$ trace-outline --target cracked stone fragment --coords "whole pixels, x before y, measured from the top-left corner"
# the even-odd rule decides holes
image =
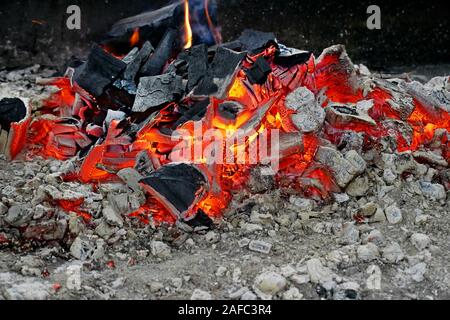
[[[424,181],[420,182],[420,188],[424,195],[432,199],[439,200],[444,200],[448,197],[447,196],[444,186],[443,186],[439,184],[434,184],[427,182],[422,182]]]
[[[320,106],[318,104],[313,93],[305,87],[300,87],[295,90],[286,97],[285,104],[287,109],[294,112],[291,116],[292,123],[303,133],[307,133],[317,131],[322,125],[325,119],[325,110]]]
[[[416,247],[417,250],[421,251],[425,249],[431,244],[431,240],[427,235],[420,233],[414,233],[411,237],[410,239],[412,244]]]
[[[366,281],[366,286],[368,290],[381,290],[381,284],[382,274],[381,270],[378,266],[374,265],[370,265],[372,266],[369,266],[366,272],[369,276]]]
[[[176,100],[183,94],[183,88],[182,77],[174,74],[175,73],[170,73],[161,75],[141,78],[139,84],[135,101],[132,110],[134,112],[144,112],[152,108],[158,107]]]
[[[405,256],[402,249],[398,243],[394,242],[382,249],[382,257],[386,262],[391,263],[397,263],[404,259]]]
[[[96,260],[102,258],[105,252],[105,247],[104,249],[105,244],[104,240],[97,237],[96,236],[80,235],[75,240],[72,244],[70,248],[70,252],[72,256],[79,260],[85,261],[90,260]]]
[[[112,226],[122,227],[124,222],[123,219],[120,214],[117,213],[112,207],[108,206],[103,209],[103,216],[106,222]]]
[[[352,180],[363,171],[362,169],[364,161],[356,152],[352,152],[350,156],[346,159],[340,152],[332,148],[328,147],[320,146],[316,154],[315,160],[331,169],[334,175],[336,182],[340,187],[345,188],[348,184]],[[352,161],[347,160],[349,159]]]
[[[325,108],[326,114],[326,119],[331,125],[336,126],[344,126],[356,122],[362,122],[373,126],[377,125],[375,121],[369,116],[368,112],[374,106],[373,100],[364,100],[354,104],[337,104],[333,103]]]
[[[8,212],[4,218],[4,221],[10,225],[14,227],[20,227],[26,225],[31,221],[34,214],[33,210],[28,206],[26,205],[16,205],[9,208]]]

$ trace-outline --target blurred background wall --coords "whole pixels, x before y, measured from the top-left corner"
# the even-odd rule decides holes
[[[393,66],[450,63],[450,11],[445,1],[422,0],[414,1],[381,1],[351,0],[347,1],[305,0],[292,1],[272,0],[218,0],[219,6],[218,18],[225,41],[237,37],[243,29],[248,28],[274,32],[280,41],[288,45],[313,51],[318,55],[325,47],[339,43],[345,44],[350,55],[355,62],[362,62],[374,69],[386,69]],[[0,68],[13,68],[35,63],[51,65],[60,65],[71,55],[82,56],[93,41],[99,41],[113,23],[122,18],[160,7],[169,2],[164,0],[40,0],[1,0],[0,8]],[[73,31],[66,29],[66,8],[72,4],[80,5],[82,13],[82,29]],[[380,5],[382,12],[382,30],[369,30],[366,26],[367,15],[366,10],[370,4]]]

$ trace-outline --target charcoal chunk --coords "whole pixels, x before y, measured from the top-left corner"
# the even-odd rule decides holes
[[[272,70],[270,65],[264,57],[261,57],[257,58],[253,66],[245,70],[245,72],[249,81],[253,84],[264,84],[266,81],[268,76],[271,72]]]
[[[132,110],[134,112],[144,112],[151,108],[157,107],[177,100],[183,93],[182,78],[172,73],[155,76],[141,78],[136,97]]]
[[[125,69],[128,66],[122,61],[117,59],[105,51],[100,46],[95,45],[89,55],[87,62],[77,69],[74,76],[74,81],[82,88],[95,97],[99,97],[104,92],[106,88],[114,82]]]
[[[199,209],[195,216],[189,219],[186,219],[184,222],[193,228],[202,227],[206,227],[209,229],[213,229],[214,225],[213,221],[203,210]]]
[[[123,19],[114,24],[108,35],[112,37],[118,37],[136,28],[147,27],[149,30],[154,31],[161,28],[165,29],[168,27],[174,27],[178,25],[179,20],[183,18],[182,14],[183,12],[183,3],[179,1],[154,11],[147,12],[131,17]]]
[[[124,79],[129,81],[134,82],[137,75],[140,69],[147,60],[149,59],[150,55],[154,50],[154,49],[151,43],[147,41],[144,44],[135,57],[128,65],[124,73]]]
[[[174,45],[176,41],[178,33],[175,29],[169,29],[165,34],[154,53],[143,66],[140,72],[142,76],[155,76],[161,73],[163,68],[173,53]]]
[[[193,104],[190,108],[186,110],[183,114],[177,121],[174,125],[172,129],[174,130],[189,121],[197,121],[201,119],[205,116],[207,109],[207,108],[210,103],[210,99],[204,99]]]
[[[268,33],[254,30],[250,29],[245,29],[241,35],[238,39],[241,43],[244,50],[248,50],[249,52],[254,53],[262,49],[270,42],[276,42],[276,36],[272,33]]]
[[[4,130],[9,131],[11,123],[19,122],[25,118],[27,113],[27,109],[24,103],[21,99],[17,98],[5,98],[0,101],[0,129]]]
[[[213,95],[218,98],[224,98],[235,76],[242,61],[246,55],[246,53],[239,53],[223,47],[219,47],[206,75],[200,82],[194,91],[194,95],[199,96],[208,96]]]
[[[191,91],[207,73],[208,69],[208,50],[206,44],[203,44],[192,47],[187,53],[185,59],[188,63],[188,91]]]
[[[146,190],[148,192],[157,199],[177,218],[184,218],[184,214],[196,203],[204,192],[207,185],[206,179],[202,173],[194,166],[182,163],[183,164],[170,164],[162,167],[146,178],[141,180],[141,183]]]
[[[279,51],[274,61],[275,63],[284,67],[291,67],[298,64],[303,64],[307,62],[311,56],[311,52],[306,51],[287,47],[281,44],[278,44]]]

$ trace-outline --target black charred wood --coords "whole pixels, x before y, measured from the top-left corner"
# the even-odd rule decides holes
[[[179,127],[185,123],[189,121],[198,121],[202,119],[205,115],[208,107],[210,103],[210,99],[208,98],[194,103],[191,107],[186,110],[183,114],[177,121],[171,129],[175,130]]]
[[[89,55],[87,62],[85,63],[76,70],[74,77],[74,81],[83,89],[92,95],[97,98],[103,94],[106,88],[112,84],[121,74],[125,69],[127,65],[122,61],[116,58],[97,45],[95,45]]]
[[[11,124],[19,122],[25,118],[27,114],[27,109],[24,103],[21,99],[17,98],[5,98],[0,101],[0,129],[4,130],[9,131]]]
[[[135,101],[132,110],[134,112],[145,112],[150,109],[156,107],[178,100],[184,94],[182,79],[181,77],[173,73],[170,73],[161,75],[141,78],[139,84]]]
[[[187,61],[188,65],[188,80],[187,91],[190,92],[199,82],[203,77],[205,77],[208,71],[208,49],[205,44],[201,44],[191,48],[187,51],[179,55],[179,58]]]
[[[258,57],[253,65],[253,66],[248,69],[244,70],[250,83],[255,84],[264,84],[266,81],[268,76],[272,71],[270,64],[267,61],[264,57]]]
[[[154,51],[154,47],[152,45],[149,41],[146,41],[135,57],[127,66],[125,70],[123,78],[128,81],[135,82],[136,78],[137,75],[142,66],[146,63],[150,56]]]
[[[160,29],[166,29],[169,27],[178,27],[183,18],[183,1],[177,1],[172,4],[154,11],[144,13],[131,17],[123,19],[114,24],[108,35],[111,37],[118,37],[136,28],[148,28],[150,32]]]
[[[275,63],[284,67],[291,67],[299,64],[303,64],[307,62],[311,56],[311,52],[301,50],[293,48],[289,48],[283,45],[279,45],[279,50],[277,55],[274,60]]]
[[[177,41],[178,32],[174,29],[169,29],[165,34],[154,53],[148,60],[141,69],[140,74],[142,76],[155,76],[161,73],[164,67],[174,52],[175,46]]]
[[[141,183],[148,192],[157,199],[175,216],[179,218],[184,218],[184,214],[193,207],[198,199],[199,195],[203,194],[207,183],[206,179],[202,173],[194,166],[182,163],[183,164],[172,164],[164,166],[160,168],[141,181]]]
[[[209,229],[213,229],[214,225],[213,221],[203,210],[199,209],[194,217],[190,219],[183,221],[188,225],[193,228],[202,227],[206,227]]]
[[[250,29],[245,29],[241,35],[238,39],[242,45],[242,49],[249,51],[251,53],[258,53],[263,49],[270,43],[276,43],[276,36],[272,33],[268,33],[254,30]]]
[[[222,98],[226,95],[227,91],[233,80],[242,61],[247,54],[244,52],[237,52],[223,47],[219,47],[210,66],[209,67],[207,75],[203,77],[198,86],[194,90],[194,96],[208,96],[213,95],[218,98]]]

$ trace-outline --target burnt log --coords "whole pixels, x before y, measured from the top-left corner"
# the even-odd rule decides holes
[[[97,45],[95,45],[90,52],[87,62],[77,69],[74,76],[74,81],[83,89],[95,97],[98,97],[102,95],[107,87],[114,83],[127,66],[123,61],[117,59]]]
[[[176,219],[184,219],[203,196],[208,188],[207,178],[194,166],[186,164],[170,164],[162,167],[145,178],[141,180],[141,184],[147,192],[160,202]]]

